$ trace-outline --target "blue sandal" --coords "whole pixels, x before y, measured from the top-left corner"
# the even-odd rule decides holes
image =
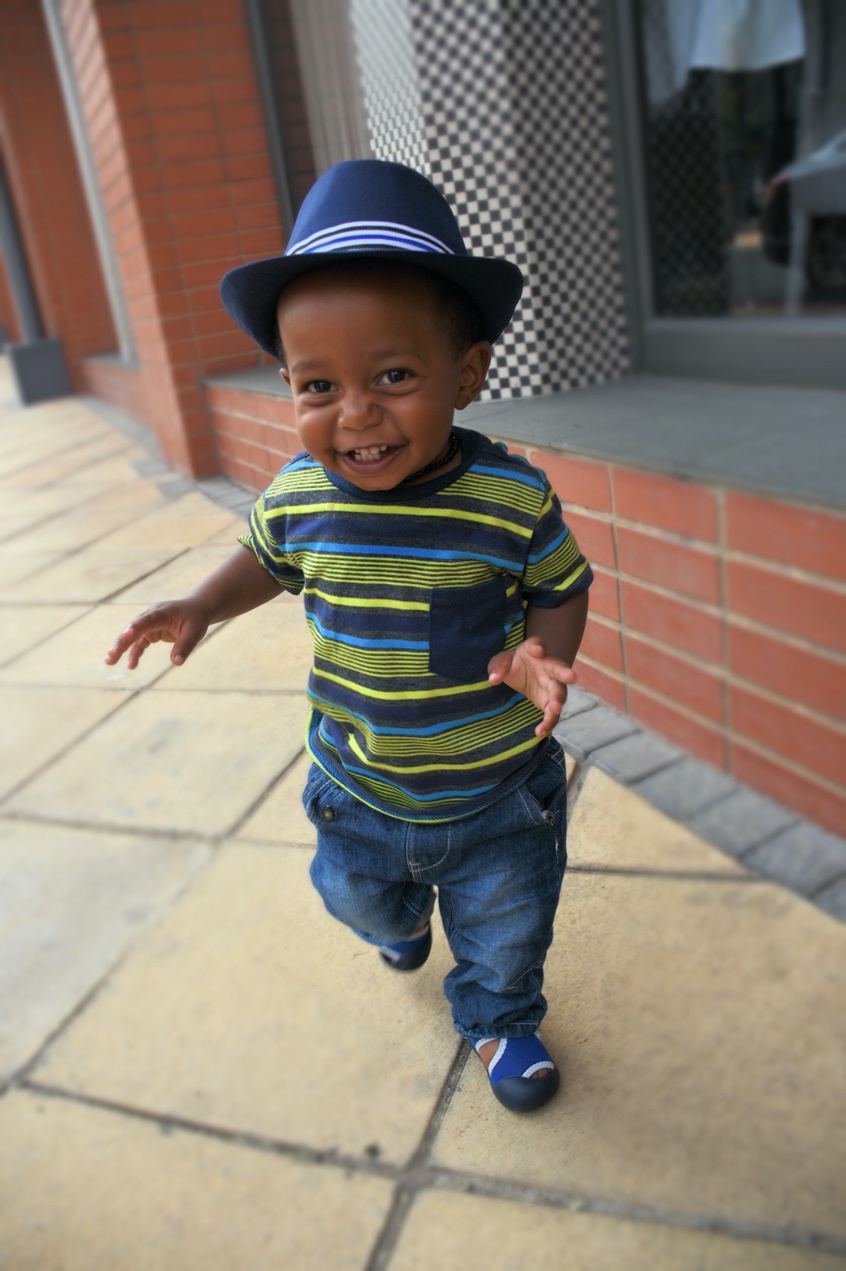
[[[427,961],[432,947],[432,939],[431,924],[427,923],[425,931],[420,935],[414,938],[379,947],[379,952],[382,958],[392,969],[400,971],[411,971],[419,968]]]
[[[538,1035],[527,1037],[500,1039],[498,1047],[487,1068],[493,1094],[504,1107],[515,1112],[529,1111],[540,1107],[550,1100],[559,1088],[559,1072]],[[498,1039],[485,1037],[473,1043],[477,1053],[486,1043]],[[545,1070],[549,1075],[541,1079],[533,1079],[531,1074]]]

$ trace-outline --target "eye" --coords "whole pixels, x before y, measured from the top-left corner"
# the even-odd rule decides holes
[[[380,378],[382,382],[392,385],[400,384],[410,377],[412,373],[408,370],[404,368],[392,368],[382,373]]]
[[[318,379],[308,382],[304,385],[301,391],[309,394],[318,395],[323,395],[329,393],[332,389],[332,383],[324,379]]]

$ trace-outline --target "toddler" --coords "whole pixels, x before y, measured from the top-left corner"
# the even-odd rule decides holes
[[[432,945],[430,920],[436,899],[455,966],[444,980],[455,1027],[477,1049],[499,1102],[515,1112],[540,1107],[556,1092],[559,1072],[537,1033],[546,1008],[541,981],[566,861],[564,755],[550,734],[560,715],[584,627],[591,571],[562,519],[560,506],[544,474],[478,433],[453,426],[453,413],[472,402],[484,385],[494,342],[512,317],[523,285],[519,269],[506,260],[469,256],[449,206],[426,178],[398,164],[366,160],[339,163],[322,175],[304,202],[283,256],[239,266],[224,277],[220,294],[229,313],[263,350],[278,357],[292,394],[302,452],[282,469],[255,505],[247,532],[229,558],[184,598],[155,605],[129,624],[106,655],[112,665],[126,652],[131,669],[152,642],[170,641],[172,663],[182,664],[211,625],[247,611],[286,591],[302,593],[314,645],[307,746],[313,762],[302,798],[318,837],[310,875],[329,912],[377,948],[386,967],[405,973],[423,966]]]

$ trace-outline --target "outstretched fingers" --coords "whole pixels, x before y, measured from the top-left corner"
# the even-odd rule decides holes
[[[184,612],[185,606],[165,604],[146,611],[134,619],[120,634],[105,656],[107,665],[115,665],[124,654],[128,652],[127,665],[130,670],[135,669],[147,648],[152,644],[162,641],[172,643],[171,661],[179,666],[194,649],[207,630],[208,624],[192,613]]]

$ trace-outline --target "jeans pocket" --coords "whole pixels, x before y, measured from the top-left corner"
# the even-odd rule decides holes
[[[556,865],[561,877],[566,866],[566,821],[567,797],[563,750],[555,738],[550,738],[544,757],[526,781],[518,789],[525,810],[534,825],[546,825],[553,833],[555,845]]]
[[[504,575],[497,575],[483,582],[466,587],[436,588],[430,595],[429,630],[429,671],[445,679],[464,682],[476,682],[487,678],[487,667],[491,658],[503,648],[505,638],[506,600],[506,581]]]
[[[563,749],[555,738],[551,737],[548,741],[545,754],[521,788],[527,793],[543,815],[543,821],[550,822],[556,820],[560,812],[566,811],[566,778]]]

